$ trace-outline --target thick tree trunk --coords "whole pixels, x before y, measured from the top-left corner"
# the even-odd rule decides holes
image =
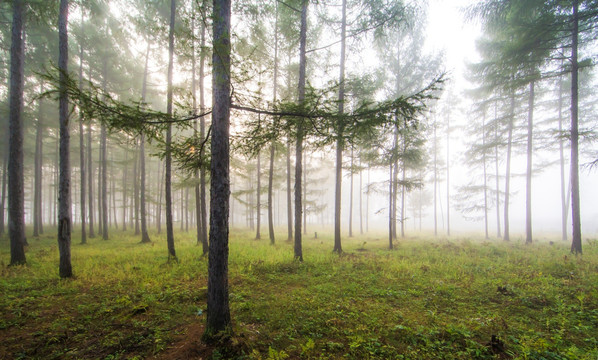
[[[532,208],[531,210],[532,202],[532,165],[533,143],[533,119],[534,95],[534,88],[535,82],[531,81],[529,85],[528,117],[527,132],[527,159],[526,182],[526,244],[532,243]]]
[[[504,235],[503,239],[506,241],[510,241],[509,216],[510,181],[511,163],[512,137],[514,122],[515,95],[512,91],[510,101],[511,101],[508,126],[507,147],[506,171],[505,178],[504,210]]]
[[[296,145],[295,189],[295,232],[294,255],[295,259],[303,262],[302,249],[302,226],[301,222],[302,216],[302,181],[303,141],[303,119],[299,119],[297,126]],[[307,8],[309,3],[307,0],[303,0],[302,4],[300,34],[299,69],[298,96],[298,104],[303,105],[305,97],[306,69],[306,43],[307,21]]]
[[[578,37],[579,33],[578,0],[573,0],[573,22],[571,60],[571,171],[570,175],[571,179],[571,194],[572,216],[572,239],[571,252],[577,254],[582,254],[581,228],[580,205],[579,173],[578,156],[578,140],[579,136],[578,131]]]
[[[341,40],[341,52],[339,81],[338,106],[339,117],[337,123],[336,159],[335,180],[335,209],[334,217],[335,221],[334,240],[334,247],[333,251],[337,253],[342,253],[341,232],[341,214],[342,192],[342,160],[344,145],[344,121],[342,117],[344,110],[345,84],[346,41],[346,0],[342,0],[342,7]]]
[[[172,162],[171,146],[172,136],[172,126],[170,123],[167,128],[166,141],[166,146],[165,150],[166,154],[165,161],[165,194],[166,216],[167,242],[169,260],[171,259],[176,260],[176,256],[174,244],[173,225],[172,202],[172,193],[171,178],[172,174],[171,170]],[[167,99],[167,113],[170,117],[172,114],[173,98],[173,88],[172,81],[174,61],[173,59],[174,51],[174,30],[176,7],[175,0],[171,0],[170,19],[169,42],[169,59],[167,79],[168,84]]]
[[[24,64],[24,55],[23,28],[25,6],[22,0],[13,0],[13,13],[10,74],[9,117],[9,149],[8,172],[8,211],[9,233],[11,248],[11,258],[10,265],[18,265],[26,263],[25,248],[24,197],[23,146],[23,122],[22,118],[23,110]]]
[[[61,0],[60,4],[59,23],[59,53],[58,66],[61,71],[60,78],[59,112],[60,122],[60,169],[59,202],[58,246],[60,255],[59,266],[59,273],[61,278],[72,277],[71,254],[71,205],[70,182],[70,154],[69,150],[70,145],[68,101],[68,96],[66,90],[66,79],[68,59],[68,37],[67,33],[68,11],[68,0]]]
[[[204,336],[204,340],[212,340],[219,334],[232,332],[229,304],[228,279],[228,248],[229,226],[228,222],[229,212],[230,183],[229,174],[229,133],[230,97],[230,25],[231,4],[230,0],[213,0],[213,78],[212,95],[213,102],[212,123],[212,140],[211,183],[209,249],[207,312],[207,321]]]
[[[9,143],[8,139],[4,139],[6,144],[5,149],[5,155],[3,156],[2,177],[2,191],[0,201],[0,236],[4,234],[5,230],[5,215],[6,193],[7,173],[8,159],[9,155],[8,154],[8,143]],[[8,132],[5,136],[8,137]]]

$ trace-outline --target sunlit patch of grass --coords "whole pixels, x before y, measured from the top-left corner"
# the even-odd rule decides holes
[[[293,243],[282,240],[271,246],[268,239],[254,240],[254,233],[238,230],[230,235],[230,303],[238,347],[234,352],[241,358],[268,359],[284,358],[421,359],[480,359],[503,358],[552,359],[567,358],[598,359],[598,242],[586,242],[583,257],[571,256],[563,243],[525,245],[519,242],[479,241],[472,239],[410,239],[398,241],[395,250],[389,252],[385,235],[367,235],[344,239],[342,256],[332,253],[332,234],[324,232],[304,237],[304,263],[293,260]],[[75,278],[67,280],[58,279],[56,238],[51,235],[29,241],[26,266],[8,267],[9,253],[7,242],[0,243],[0,292],[0,358],[124,358],[162,356],[182,342],[198,341],[184,337],[188,330],[205,321],[207,285],[207,259],[196,244],[195,233],[175,233],[178,262],[168,261],[164,234],[151,234],[152,244],[139,244],[139,238],[127,232],[112,231],[110,240],[90,239],[88,245],[79,245],[76,233],[73,238],[72,255]],[[210,352],[215,359],[231,352],[216,349]],[[500,343],[491,343],[493,335]]]

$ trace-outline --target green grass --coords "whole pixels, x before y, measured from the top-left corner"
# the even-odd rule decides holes
[[[470,239],[411,239],[398,241],[395,251],[387,251],[385,237],[364,236],[344,240],[345,254],[340,257],[332,253],[331,235],[320,233],[317,240],[309,236],[304,241],[304,263],[294,262],[291,243],[280,241],[272,247],[267,239],[256,241],[249,232],[234,231],[230,240],[230,302],[235,334],[230,343],[234,350],[203,346],[200,341],[206,308],[207,260],[201,256],[201,248],[195,245],[193,233],[176,233],[178,262],[168,263],[165,239],[154,234],[152,244],[139,244],[139,238],[113,230],[111,240],[92,239],[88,245],[79,245],[76,237],[71,249],[75,279],[63,280],[58,279],[58,255],[54,232],[39,239],[30,238],[26,266],[6,267],[9,260],[8,239],[0,238],[0,359],[96,358],[101,359],[204,357],[209,358],[282,359],[286,358],[329,359],[598,359],[598,241],[584,241],[584,257],[570,256],[567,243],[538,243],[528,246],[517,242],[481,241]],[[500,339],[501,345],[489,346],[493,335]]]

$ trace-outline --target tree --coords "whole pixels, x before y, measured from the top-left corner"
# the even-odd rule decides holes
[[[61,82],[59,100],[60,132],[60,167],[59,200],[58,239],[58,245],[60,257],[59,268],[59,273],[61,278],[72,277],[71,254],[70,250],[71,240],[71,205],[70,182],[70,158],[69,156],[70,146],[68,96],[66,86],[66,77],[68,70],[68,35],[67,31],[68,13],[68,8],[69,4],[68,0],[61,0],[60,5],[59,22],[59,54],[58,65],[60,72]]]
[[[22,115],[23,111],[24,59],[23,25],[25,9],[23,0],[13,0],[13,14],[10,68],[9,131],[8,192],[9,233],[11,248],[11,265],[26,264],[25,249],[24,199],[23,150],[23,130]]]
[[[230,0],[213,0],[213,50],[212,61],[213,65],[212,78],[212,127],[211,150],[212,155],[211,168],[210,230],[209,235],[209,253],[207,311],[207,321],[203,338],[210,341],[223,332],[230,332],[231,321],[229,305],[228,280],[228,242],[229,228],[228,224],[230,187],[229,178],[229,122],[231,101],[230,96],[230,24],[231,4]]]
[[[166,218],[167,236],[168,258],[176,261],[176,256],[174,244],[172,205],[172,188],[171,181],[172,173],[171,169],[172,163],[171,145],[172,139],[172,124],[169,123],[167,127],[165,155],[165,192]],[[176,8],[176,0],[171,0],[170,17],[169,44],[169,55],[167,89],[167,115],[171,116],[173,112],[173,87],[172,82],[174,59],[173,61],[174,49],[174,32]]]

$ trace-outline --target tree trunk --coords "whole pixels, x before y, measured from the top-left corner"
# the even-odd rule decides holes
[[[93,194],[94,196],[93,180],[94,174],[92,154],[92,140],[91,120],[87,125],[87,161],[88,177],[87,181],[88,185],[88,202],[89,224],[89,238],[95,238],[94,225],[94,201]]]
[[[58,66],[60,70],[60,87],[59,106],[60,128],[60,173],[58,243],[60,257],[59,264],[59,273],[61,278],[72,277],[71,254],[71,205],[70,182],[70,163],[69,152],[70,140],[69,127],[68,96],[66,90],[66,79],[68,59],[68,37],[67,33],[68,11],[68,0],[61,0],[60,4],[59,23],[59,55]]]
[[[36,129],[35,153],[34,182],[33,220],[33,236],[37,237],[42,233],[41,226],[42,187],[42,165],[43,143],[42,139],[43,127],[43,118],[42,101],[41,97],[38,101],[38,117]],[[40,85],[40,93],[43,93],[43,85]]]
[[[140,235],[140,221],[139,210],[140,206],[139,201],[140,199],[139,179],[139,173],[138,166],[139,168],[138,160],[138,156],[135,156],[134,162],[133,173],[133,193],[134,197],[133,201],[134,211],[134,235],[136,236]],[[135,141],[135,145],[137,145],[137,141]]]
[[[532,203],[531,193],[532,179],[532,165],[533,143],[533,122],[534,90],[535,81],[531,81],[529,85],[528,121],[527,130],[527,159],[526,182],[526,244],[532,243],[532,211],[531,207]]]
[[[437,197],[438,181],[437,172],[438,174],[437,163],[437,139],[436,128],[437,126],[435,118],[433,125],[434,152],[433,156],[434,160],[434,177],[433,175],[434,181],[434,236],[436,237],[438,232],[437,219]]]
[[[578,39],[579,29],[578,6],[578,0],[573,0],[573,23],[571,57],[571,171],[570,175],[571,179],[571,194],[572,216],[572,239],[571,252],[577,254],[582,254],[581,228],[580,205],[579,173],[578,156],[578,58]]]
[[[112,210],[112,217],[114,225],[114,227],[118,230],[117,212],[116,201],[116,187],[115,182],[116,184],[114,173],[114,162],[113,155],[111,155],[110,177],[111,188]]]
[[[505,181],[504,220],[504,241],[510,241],[509,220],[509,209],[510,187],[511,158],[512,143],[512,139],[514,116],[515,101],[514,96],[516,95],[512,91],[510,101],[511,101],[509,118],[508,129],[507,149],[506,170]]]
[[[268,224],[270,244],[275,245],[274,223],[273,216],[273,179],[274,167],[275,145],[275,141],[272,141],[270,149],[270,158],[268,180]],[[276,103],[277,99],[278,66],[278,2],[275,5],[275,20],[274,31],[275,35],[274,54],[273,95],[273,103]]]
[[[150,243],[151,240],[148,234],[146,214],[146,182],[145,184],[146,176],[145,149],[145,136],[142,132],[140,136],[139,154],[140,168],[140,209],[141,231],[141,243]],[[141,101],[145,104],[146,98],[147,86],[148,64],[150,49],[150,44],[148,40],[145,61],[144,74],[142,86],[142,96]]]
[[[497,230],[497,237],[500,238],[502,237],[501,231],[500,214],[500,191],[499,182],[500,178],[499,174],[499,170],[498,139],[498,133],[497,110],[497,104],[495,101],[494,106],[494,119],[495,123],[494,130],[495,146],[494,144],[495,158],[495,175],[496,175],[495,179],[496,197],[496,208]]]
[[[354,179],[353,175],[354,159],[354,152],[352,147],[351,146],[351,151],[350,172],[350,185],[349,192],[350,196],[349,213],[349,237],[353,237],[353,233],[352,229],[353,225],[353,199]]]
[[[164,168],[162,165],[161,160],[159,163],[159,171],[160,175],[158,178],[158,182],[159,194],[157,210],[157,231],[159,235],[161,233],[162,215],[162,198],[164,186],[163,188],[162,184],[162,180],[165,179],[164,174]]]
[[[81,244],[87,244],[86,221],[86,195],[85,191],[86,181],[85,147],[83,120],[81,109],[78,110],[80,111],[79,118],[79,143],[80,149],[79,153],[80,157],[80,198],[81,232]],[[83,38],[81,37],[79,73],[79,88],[82,89],[83,75],[83,57],[84,53],[82,44]]]
[[[257,160],[257,183],[256,200],[257,198],[256,214],[257,218],[256,223],[257,227],[256,234],[256,239],[261,239],[260,229],[261,225],[261,157],[258,151]]]
[[[295,233],[294,256],[296,260],[303,261],[302,250],[302,234],[301,230],[302,208],[302,181],[303,135],[303,119],[299,119],[297,126],[296,145],[295,191]],[[298,96],[298,102],[301,107],[304,103],[305,93],[306,71],[306,43],[307,21],[307,14],[308,0],[303,0],[302,4],[300,34],[299,69]]]
[[[334,247],[333,251],[337,253],[342,253],[341,232],[341,214],[342,192],[342,160],[344,145],[344,120],[341,118],[344,112],[345,82],[346,41],[346,0],[342,0],[342,7],[341,40],[341,52],[339,82],[338,107],[339,117],[337,121],[336,163],[335,176],[335,218]]]
[[[176,255],[174,245],[173,225],[172,202],[171,175],[172,176],[171,168],[172,156],[171,152],[172,130],[172,126],[170,123],[167,128],[166,141],[166,146],[165,150],[166,154],[165,163],[165,194],[166,216],[167,242],[169,260],[171,259],[176,260]],[[171,0],[170,19],[169,42],[169,59],[167,81],[168,85],[167,98],[167,115],[172,116],[173,96],[173,88],[172,84],[173,68],[174,63],[173,59],[174,51],[174,31],[176,7],[175,0]]]
[[[563,121],[562,113],[563,105],[563,80],[561,75],[559,78],[559,88],[558,111],[559,146],[560,177],[561,189],[561,224],[562,240],[567,242],[568,234],[567,226],[568,208],[567,200],[568,194],[566,191],[567,188],[565,184],[565,158],[564,160]]]
[[[450,119],[447,115],[447,129],[446,140],[447,142],[446,146],[447,152],[446,175],[447,175],[446,182],[446,191],[447,191],[446,195],[447,217],[447,236],[450,236]]]
[[[207,200],[206,196],[206,166],[202,166],[200,170],[200,221],[201,227],[200,240],[202,244],[202,251],[204,255],[208,253],[209,249],[208,240]],[[206,30],[204,21],[202,21],[200,42],[201,46],[199,76],[200,104],[200,110],[201,112],[205,111],[205,91],[204,82],[205,76],[204,72],[205,64],[205,34]],[[204,142],[206,137],[205,130],[205,116],[200,118],[200,137]],[[200,156],[203,160],[205,152],[203,146],[200,150]],[[205,0],[201,1],[205,9],[206,4]]]
[[[291,145],[290,139],[287,143],[286,159],[287,175],[287,220],[288,236],[287,241],[293,241],[293,220],[292,208],[291,185],[291,165],[290,156],[291,150],[290,143]]]
[[[485,107],[483,111],[482,126],[482,143],[483,153],[482,157],[483,167],[483,176],[484,198],[484,219],[485,235],[485,239],[489,239],[488,224],[488,207],[487,184],[487,177],[486,154],[486,127],[485,123],[486,117],[486,111]]]
[[[103,123],[101,126],[101,142],[100,146],[101,158],[101,206],[102,211],[101,212],[102,236],[103,240],[108,240],[108,212],[107,189],[107,131],[106,127]],[[103,90],[107,92],[107,59],[104,59],[103,64]]]
[[[10,74],[9,115],[9,149],[8,172],[8,211],[9,233],[11,248],[11,258],[10,265],[26,264],[25,249],[24,196],[23,147],[23,121],[22,117],[23,111],[24,67],[24,56],[23,27],[25,7],[22,0],[13,0],[13,13]]]
[[[126,216],[128,208],[127,205],[128,201],[127,194],[127,189],[128,161],[128,152],[126,148],[125,151],[125,155],[123,173],[123,189],[122,194],[123,198],[122,203],[122,215],[123,231],[126,231],[127,227],[127,220]]]
[[[359,162],[359,220],[360,232],[361,236],[364,233],[363,228],[363,196],[362,171],[362,162],[361,157],[360,155]]]
[[[8,143],[9,143],[8,139],[2,139],[6,141],[5,143],[5,150],[3,158],[2,177],[2,192],[0,202],[0,236],[4,234],[5,230],[5,214],[6,194],[7,172],[8,160],[9,156],[8,151]],[[8,137],[8,132],[5,136]]]
[[[391,156],[389,163],[389,220],[388,224],[389,228],[388,236],[389,244],[389,250],[393,250],[393,214],[392,210],[393,206],[393,165],[394,163]]]
[[[213,81],[212,92],[213,105],[212,120],[212,140],[211,183],[209,249],[207,312],[207,321],[205,331],[203,336],[204,340],[212,340],[220,334],[232,332],[229,304],[228,279],[228,246],[229,226],[228,222],[229,212],[230,181],[229,176],[229,133],[230,97],[230,23],[231,4],[230,0],[213,0],[213,68],[212,77]]]

